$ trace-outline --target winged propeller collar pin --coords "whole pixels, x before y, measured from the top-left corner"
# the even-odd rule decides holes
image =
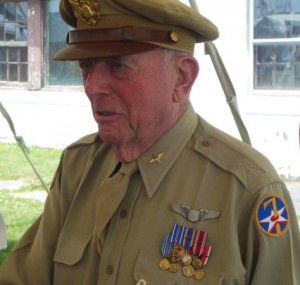
[[[179,205],[175,204],[171,204],[171,207],[173,211],[180,214],[191,222],[197,222],[203,220],[212,219],[216,219],[220,214],[220,213],[215,211],[204,209],[197,210],[193,209],[187,206]]]

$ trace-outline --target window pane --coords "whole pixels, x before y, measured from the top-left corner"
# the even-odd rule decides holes
[[[5,17],[7,21],[16,21],[16,4],[14,3],[5,3]]]
[[[254,38],[258,39],[261,38],[284,38],[297,37],[300,33],[300,0],[254,0]]]
[[[1,26],[1,21],[0,24],[0,41],[4,41],[4,26],[5,25]]]
[[[288,43],[280,44],[256,44],[254,47],[254,69],[255,73],[254,80],[254,87],[257,88],[280,89],[299,89],[299,74],[300,54],[300,44],[293,42]]]
[[[287,89],[291,88],[291,83],[292,77],[291,68],[289,64],[275,64],[275,82],[274,87],[277,89]]]
[[[18,81],[18,66],[15,64],[9,64],[9,81]]]
[[[49,66],[47,78],[50,85],[82,85],[81,72],[77,62],[59,61],[53,61],[52,58],[54,54],[62,48],[66,46],[66,38],[67,32],[71,29],[62,20],[58,10],[59,4],[59,0],[49,0],[49,37],[48,41],[49,57],[49,61],[48,66]]]
[[[256,53],[257,61],[260,62],[272,62],[273,60],[274,55],[273,54],[273,48],[272,46],[264,45],[260,45],[262,46],[257,46],[256,51],[257,55]]]
[[[4,4],[0,3],[0,41],[3,41],[4,39]]]
[[[6,41],[15,40],[16,38],[16,23],[5,23],[5,39]]]
[[[259,88],[265,89],[266,88],[270,88],[271,85],[272,87],[272,64],[268,64],[262,63],[264,64],[258,64],[256,72],[256,87]]]
[[[26,78],[28,77],[27,74],[28,73],[27,68],[27,64],[20,64],[20,80],[21,82],[25,82],[29,79]]]
[[[4,21],[4,3],[0,3],[0,21]]]
[[[27,47],[23,47],[21,48],[20,49],[20,62],[27,62],[28,58],[28,54]]]
[[[295,76],[294,74],[295,82],[295,86],[296,88],[300,88],[300,63],[296,63],[295,66]]]
[[[0,81],[7,81],[7,65],[5,64],[0,64]]]
[[[17,21],[16,40],[18,41],[26,41],[27,39],[27,3],[23,2],[21,2],[17,4]]]
[[[8,48],[8,52],[9,62],[18,62],[18,48],[12,47],[10,48]]]
[[[27,23],[27,3],[25,2],[20,2],[18,3],[17,4],[17,8],[16,6],[17,10],[17,22],[20,22],[24,24]]]
[[[2,47],[0,49],[0,62],[6,62],[6,48]]]

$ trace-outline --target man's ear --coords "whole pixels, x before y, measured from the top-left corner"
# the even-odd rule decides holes
[[[199,66],[197,60],[191,55],[182,55],[184,56],[179,56],[177,59],[177,80],[175,86],[173,99],[176,103],[180,101],[184,98],[189,97],[190,92],[193,85],[198,75],[199,70]]]

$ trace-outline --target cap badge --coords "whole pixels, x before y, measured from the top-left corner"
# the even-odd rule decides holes
[[[100,19],[99,6],[98,2],[95,0],[69,0],[69,2],[72,6],[73,7],[75,16],[80,19],[87,24],[92,26],[96,26]]]
[[[279,236],[286,232],[288,228],[289,220],[289,215],[287,206],[284,200],[278,196],[270,194],[272,195],[267,195],[262,198],[258,203],[256,210],[256,221],[258,226],[261,231],[268,235],[273,236]]]

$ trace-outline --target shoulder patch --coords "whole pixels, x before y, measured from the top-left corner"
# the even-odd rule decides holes
[[[269,194],[261,198],[258,203],[256,209],[256,222],[260,230],[266,234],[270,236],[279,236],[285,233],[288,228],[289,222],[289,214],[287,205],[283,199],[278,196],[273,194]]]

